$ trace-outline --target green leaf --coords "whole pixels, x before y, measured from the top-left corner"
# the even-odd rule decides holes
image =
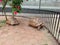
[[[21,2],[22,4],[23,0],[12,0],[12,6],[13,4],[12,9],[12,14],[15,10],[16,11],[19,13],[21,12],[21,8],[20,9],[19,11],[15,6],[20,6],[21,7]]]

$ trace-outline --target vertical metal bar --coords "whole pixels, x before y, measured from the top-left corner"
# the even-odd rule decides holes
[[[39,10],[41,6],[41,0],[39,0]]]
[[[57,18],[56,29],[55,37],[56,36],[57,37],[58,30],[59,26],[59,15],[58,13]]]
[[[50,32],[50,17],[49,14],[47,19],[49,20],[47,21],[49,30]]]
[[[47,23],[48,19],[48,14],[46,14],[46,19],[45,17],[46,21],[45,20],[46,24],[46,27],[48,27],[48,21]]]
[[[60,27],[59,30],[58,39],[57,37],[59,44],[60,42]]]
[[[57,37],[59,44],[60,42],[60,14],[59,16],[59,24],[57,36],[56,39]]]
[[[52,32],[51,27],[51,13],[49,16],[49,22],[50,32]]]
[[[58,39],[59,31],[60,26],[59,28],[60,23],[59,25],[59,20],[58,18],[58,23],[57,30],[56,39]]]
[[[56,22],[56,17],[57,15],[55,13],[54,22],[53,28],[54,32],[53,32],[55,36],[55,32]]]
[[[52,25],[52,21],[53,17],[51,13],[51,33],[53,33],[52,30],[53,32]]]
[[[57,16],[55,26],[55,30],[54,28],[55,32],[54,36],[56,37],[56,34],[58,25],[59,21],[58,23],[59,17],[58,13]]]
[[[53,28],[54,18],[54,14],[52,14],[52,35],[53,33]]]
[[[53,18],[52,21],[52,34],[54,34],[54,22],[55,14],[53,14],[52,17]]]
[[[53,16],[54,17],[53,20],[53,34],[54,36],[54,32],[55,20],[56,15],[54,13]]]

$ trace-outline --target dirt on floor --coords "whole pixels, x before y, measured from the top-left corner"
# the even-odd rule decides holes
[[[36,28],[31,27],[28,25],[29,21],[29,19],[21,17],[16,17],[20,24],[15,26],[13,26],[5,24],[4,26],[0,27],[0,45],[58,45],[56,41],[54,39],[48,32],[45,28],[40,30],[39,32]],[[4,16],[0,16],[0,21],[3,20],[5,20],[5,17]]]

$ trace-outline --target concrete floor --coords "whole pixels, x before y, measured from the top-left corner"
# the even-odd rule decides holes
[[[20,25],[16,26],[12,26],[6,25],[0,28],[0,45],[58,45],[56,41],[54,39],[48,32],[45,28],[44,28],[39,31],[36,29],[32,27],[28,26],[28,22],[29,20],[28,19],[19,17],[18,19],[17,17],[18,21],[19,19]],[[0,20],[3,19],[4,19],[4,17],[0,19]]]

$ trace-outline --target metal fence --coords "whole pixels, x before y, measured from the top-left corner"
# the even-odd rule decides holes
[[[54,13],[50,14],[42,14],[42,19],[45,23],[45,27],[46,26],[48,30],[56,40],[59,44],[60,45],[60,14],[58,13]]]
[[[60,14],[56,13],[53,14],[49,17],[52,17],[51,20],[49,29],[51,33],[60,44],[60,21],[59,17],[60,19]]]

